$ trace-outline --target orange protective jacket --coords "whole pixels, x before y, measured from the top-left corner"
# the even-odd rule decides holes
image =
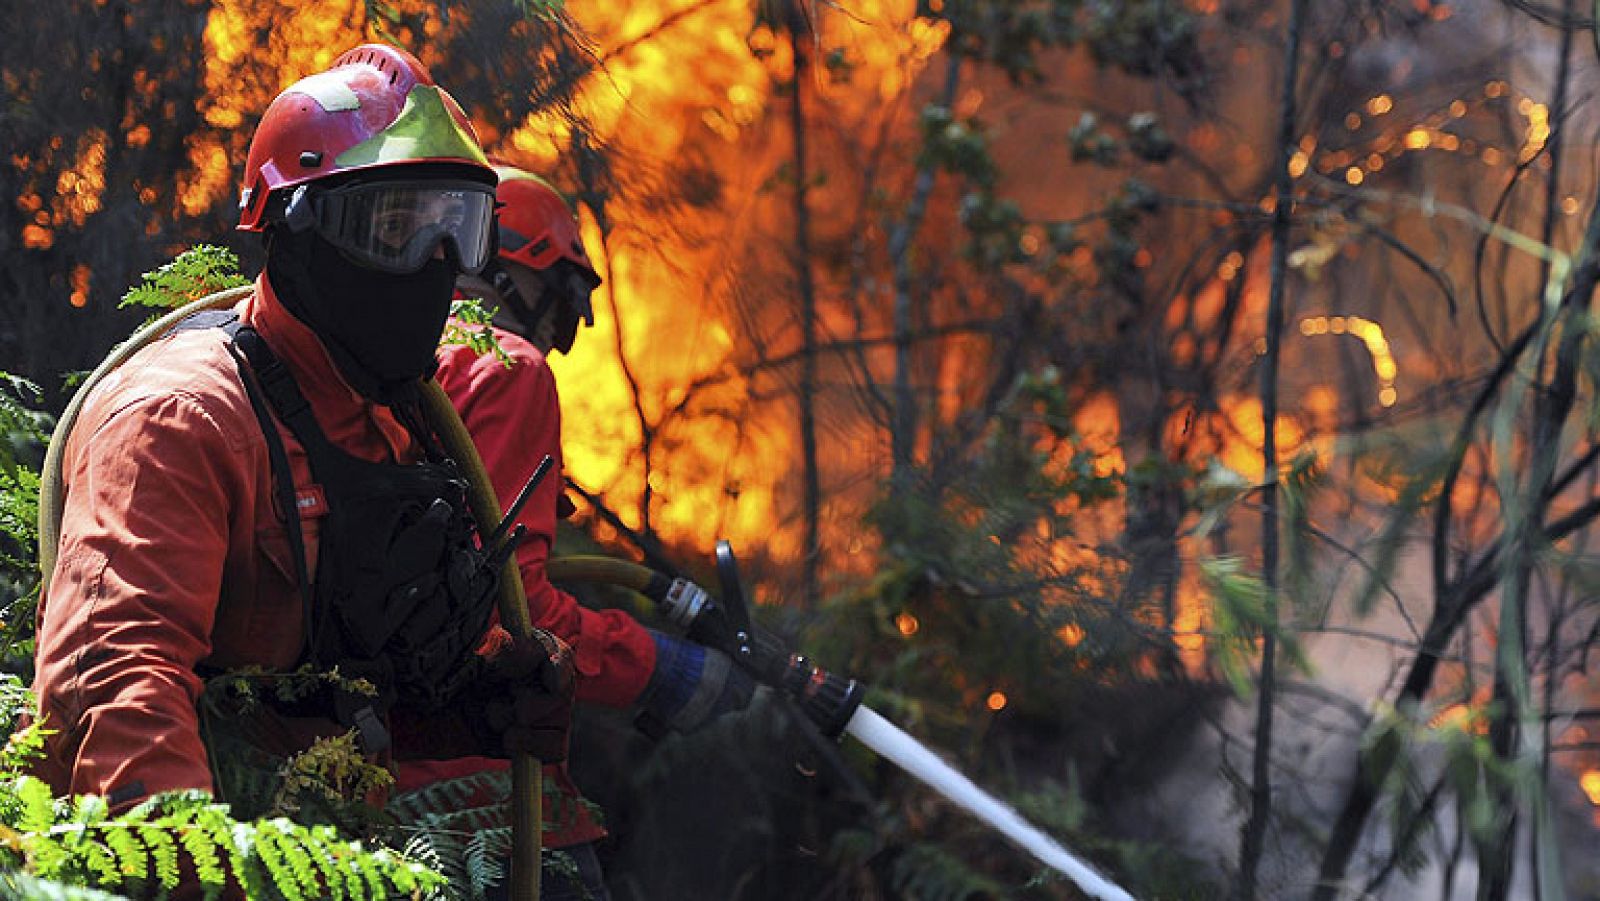
[[[39,610],[35,689],[50,735],[40,773],[57,792],[101,794],[118,807],[166,789],[214,789],[196,710],[204,669],[293,668],[302,646],[302,602],[282,512],[276,509],[266,442],[220,328],[174,332],[144,348],[95,388],[75,425],[64,455],[65,507],[57,563]],[[236,309],[290,368],[328,437],[346,451],[370,461],[413,462],[419,455],[412,438],[387,408],[368,403],[344,382],[314,332],[286,312],[263,276]],[[326,508],[298,441],[279,425],[296,483],[308,565],[315,571],[319,530]],[[273,752],[290,754],[321,734],[343,732],[332,720],[284,721]]]
[[[523,508],[517,520],[529,531],[516,553],[534,625],[558,635],[574,648],[577,699],[616,707],[634,704],[648,682],[655,664],[655,643],[645,628],[622,611],[588,609],[550,583],[544,567],[554,540],[559,498],[563,489],[560,410],[555,380],[543,355],[528,341],[506,330],[494,329],[496,340],[512,361],[509,367],[492,354],[479,354],[464,345],[442,347],[437,378],[460,413],[482,457],[498,497],[508,505],[547,453],[555,463]],[[563,765],[547,767],[546,845],[558,848],[596,839],[605,833],[588,812]],[[469,758],[452,761],[409,761],[400,765],[397,787],[402,790],[507,765],[504,761]]]

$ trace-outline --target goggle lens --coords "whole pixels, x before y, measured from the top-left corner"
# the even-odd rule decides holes
[[[323,238],[365,265],[388,273],[407,274],[420,270],[442,244],[448,244],[461,270],[474,275],[481,271],[489,259],[495,194],[489,186],[473,182],[431,182],[388,182],[354,185],[315,195],[312,202],[317,230]]]

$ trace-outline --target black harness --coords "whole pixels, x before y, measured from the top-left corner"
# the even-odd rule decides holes
[[[414,464],[376,463],[352,456],[334,445],[326,436],[289,371],[257,331],[241,323],[233,311],[208,311],[189,318],[178,329],[221,327],[226,333],[249,400],[266,437],[277,508],[285,520],[305,614],[302,662],[324,672],[336,668],[345,679],[362,678],[378,687],[377,697],[336,689],[320,700],[342,724],[358,728],[368,751],[379,751],[389,743],[380,718],[396,701],[425,714],[444,708],[477,674],[480,664],[474,651],[488,627],[502,565],[520,538],[485,544],[467,506],[467,483],[426,426],[416,405],[395,407],[396,415],[424,448],[425,460]],[[323,488],[328,511],[320,532],[319,561],[314,583],[310,577],[292,473],[273,416],[282,421],[305,449],[313,479]]]

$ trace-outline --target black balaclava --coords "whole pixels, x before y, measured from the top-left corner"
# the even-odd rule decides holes
[[[362,395],[380,404],[391,404],[408,395],[419,379],[432,374],[436,366],[435,353],[453,300],[456,266],[451,259],[430,259],[420,271],[399,276],[358,265],[313,230],[295,235],[280,227],[269,238],[266,270],[270,283],[287,310],[317,333],[345,380]]]

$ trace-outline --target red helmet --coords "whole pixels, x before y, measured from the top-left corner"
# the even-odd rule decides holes
[[[497,200],[502,205],[497,214],[499,233],[499,258],[539,270],[549,269],[562,259],[570,261],[598,286],[600,279],[584,250],[575,214],[558,192],[539,176],[511,166],[497,163],[493,167],[498,177]]]
[[[592,327],[594,320],[590,294],[602,281],[586,254],[575,215],[562,196],[544,180],[524,170],[497,163],[493,166],[499,179],[497,190],[498,263],[516,263],[535,273],[543,287],[532,307],[503,267],[495,266],[484,271],[511,313],[531,333],[546,316],[553,316],[553,348],[564,353],[571,349],[579,320]]]
[[[325,72],[304,78],[284,90],[266,110],[252,140],[245,168],[240,203],[239,230],[262,231],[267,224],[268,197],[285,189],[350,172],[426,162],[459,164],[480,171],[482,179],[492,185],[494,176],[468,118],[452,97],[436,84],[421,62],[404,50],[389,45],[365,44],[341,54]]]

